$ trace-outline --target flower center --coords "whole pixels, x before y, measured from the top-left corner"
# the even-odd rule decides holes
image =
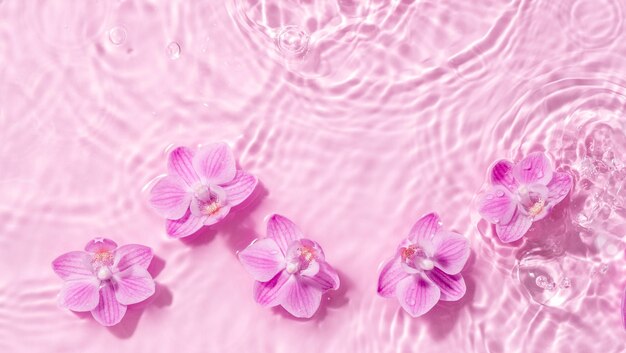
[[[524,186],[519,188],[518,193],[518,198],[520,203],[523,207],[523,209],[529,216],[534,217],[542,213],[544,210],[546,202],[544,195],[545,194],[538,186],[532,187],[528,187]]]
[[[92,261],[91,260],[92,264],[93,265],[97,267],[104,266],[109,266],[113,264],[113,261],[114,257],[113,253],[109,251],[103,250],[104,251],[99,251],[93,254]]]
[[[194,196],[197,198],[200,212],[205,215],[210,216],[215,214],[221,210],[222,206],[221,202],[222,198],[217,191],[217,188],[214,189],[209,186],[201,185],[195,189]]]
[[[309,247],[299,244],[294,244],[288,251],[287,262],[286,267],[286,271],[291,274],[300,272],[308,268],[311,262],[312,262],[316,259],[315,250]]]
[[[103,266],[99,268],[96,274],[98,279],[102,281],[110,279],[112,276],[112,272],[109,268],[108,266]]]
[[[114,256],[113,252],[105,250],[101,250],[93,253],[91,263],[93,267],[96,276],[99,280],[103,281],[108,280],[112,277],[112,273],[109,267],[113,265],[114,260]]]
[[[415,244],[411,244],[411,245],[401,248],[400,253],[403,264],[407,266],[410,272],[415,272],[421,270],[428,271],[434,269],[434,263],[428,256],[424,250]]]
[[[545,203],[545,201],[540,199],[540,200],[535,203],[528,211],[531,216],[535,216],[541,213],[543,210]]]

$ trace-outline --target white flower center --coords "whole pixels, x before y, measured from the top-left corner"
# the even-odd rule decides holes
[[[199,212],[204,215],[210,216],[215,214],[219,212],[223,205],[223,201],[224,197],[223,192],[220,188],[216,186],[206,185],[198,185],[194,190],[194,197],[198,200]]]
[[[547,190],[545,186],[534,185],[530,187],[525,186],[521,186],[518,190],[518,199],[520,203],[523,207],[523,211],[525,211],[529,216],[534,217],[542,213],[544,210],[546,202],[544,195],[547,194]]]
[[[285,270],[291,274],[298,273],[307,269],[311,263],[316,260],[316,254],[314,249],[297,242],[290,246],[287,252],[287,262]]]
[[[103,266],[99,268],[97,272],[97,278],[102,281],[110,279],[112,277],[112,273],[110,269],[106,266]]]
[[[432,270],[435,266],[434,262],[426,253],[422,248],[415,244],[411,244],[406,247],[402,248],[400,253],[404,268],[407,272],[412,273],[417,273],[421,271],[428,271]]]
[[[422,260],[418,260],[418,264],[421,269],[424,270],[428,271],[433,269],[434,267],[434,263],[432,260],[428,259],[420,259]]]
[[[298,272],[299,268],[299,266],[297,262],[289,262],[286,267],[286,271],[291,274]]]

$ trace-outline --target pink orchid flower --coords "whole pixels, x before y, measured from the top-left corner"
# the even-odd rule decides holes
[[[396,255],[384,264],[378,279],[378,294],[386,298],[396,297],[405,311],[413,317],[418,317],[430,311],[439,300],[448,301],[456,301],[463,297],[466,291],[466,286],[463,278],[460,273],[465,265],[470,253],[469,243],[465,237],[453,232],[442,230],[439,216],[435,213],[430,213],[419,219],[412,228],[407,239],[402,242],[398,248]]]
[[[85,245],[85,251],[74,251],[61,255],[52,262],[52,267],[55,273],[65,281],[62,289],[58,297],[58,302],[60,306],[76,312],[85,312],[90,311],[95,320],[102,325],[111,326],[119,323],[125,314],[128,306],[142,301],[153,295],[155,290],[155,283],[147,268],[153,257],[152,250],[147,246],[132,244],[119,247],[112,240],[101,238],[96,238]]]
[[[550,161],[545,154],[538,152],[530,154],[516,164],[506,160],[500,160],[493,165],[489,173],[490,186],[487,191],[478,196],[478,211],[484,219],[495,225],[496,234],[502,242],[507,243],[520,239],[529,229],[533,222],[543,219],[549,213],[552,208],[563,200],[572,188],[573,181],[571,174],[564,172],[555,172]]]
[[[270,307],[280,305],[292,315],[299,318],[310,318],[318,310],[323,292],[338,289],[340,284],[338,274],[325,260],[325,256],[319,244],[311,240],[305,239],[296,225],[288,219],[279,215],[271,215],[267,225],[267,238],[258,239],[237,255],[244,267],[252,276],[256,280],[253,292],[255,300],[263,306]]]
[[[222,220],[229,212],[232,207],[238,205],[248,198],[255,188],[258,182],[256,177],[241,170],[237,170],[235,159],[229,147],[223,142],[200,147],[196,152],[186,147],[177,147],[169,154],[168,167],[169,175],[159,180],[151,189],[149,201],[154,209],[166,219],[166,231],[169,236],[176,238],[185,237],[194,233],[204,226],[212,225]]]

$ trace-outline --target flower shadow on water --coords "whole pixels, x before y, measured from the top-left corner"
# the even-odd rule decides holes
[[[173,296],[171,291],[164,285],[157,282],[154,295],[142,302],[128,306],[127,312],[121,322],[114,326],[108,328],[109,331],[118,338],[125,339],[130,338],[134,333],[138,325],[141,316],[146,309],[151,310],[154,308],[163,308],[171,305],[173,301]],[[148,269],[153,278],[156,278],[165,266],[166,262],[161,258],[155,255]]]
[[[227,237],[227,242],[230,248],[235,252],[244,248],[256,238],[253,225],[249,216],[260,204],[265,197],[270,193],[260,181],[251,196],[234,210],[221,222],[212,226],[205,226],[192,235],[179,239],[184,244],[191,247],[203,246],[212,242],[218,234],[225,234]]]
[[[108,328],[111,333],[117,337],[123,339],[130,338],[134,333],[138,325],[140,317],[146,309],[152,310],[152,308],[163,308],[171,305],[173,300],[172,292],[165,286],[157,283],[154,295],[150,298],[143,302],[128,306],[128,309],[124,317],[120,323],[114,326]]]
[[[474,299],[476,287],[476,281],[473,274],[473,270],[476,259],[475,253],[471,252],[467,263],[463,271],[461,272],[466,284],[466,293],[459,301],[439,301],[431,311],[418,320],[426,322],[429,328],[430,337],[436,340],[441,340],[446,338],[448,334],[454,331],[454,328],[464,307],[471,303]],[[419,323],[410,326],[414,329],[420,329],[421,324]],[[407,318],[410,318],[407,313]]]
[[[585,258],[594,253],[598,250],[584,243],[580,236],[585,230],[571,218],[576,202],[567,199],[555,208],[550,216],[543,220],[529,231],[524,242],[518,249],[515,256],[519,260],[528,253],[537,252],[543,254],[549,258],[559,258],[565,256],[573,256]]]
[[[332,312],[345,306],[350,302],[349,298],[347,294],[351,291],[354,285],[352,281],[342,271],[336,270],[339,276],[341,283],[339,289],[329,291],[323,294],[319,309],[311,318],[298,318],[293,316],[280,306],[278,306],[271,308],[272,312],[288,320],[302,322],[309,322],[318,323],[326,319],[329,314],[332,314]]]

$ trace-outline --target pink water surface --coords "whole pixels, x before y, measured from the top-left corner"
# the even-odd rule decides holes
[[[615,0],[454,1],[344,0],[205,0],[175,1],[97,0],[0,0],[0,352],[421,352],[531,352],[626,353],[626,331],[622,328],[620,306],[626,272],[623,237],[626,233],[626,135],[626,2]],[[166,170],[167,151],[179,144],[194,145],[224,140],[232,146],[242,167],[262,180],[252,202],[221,224],[185,241],[166,238],[162,219],[149,209],[145,188]],[[339,270],[342,288],[325,296],[320,311],[310,320],[294,320],[281,309],[265,309],[252,301],[252,280],[237,260],[236,253],[265,231],[265,217],[275,212],[287,215],[323,246],[327,259]],[[61,280],[51,271],[50,262],[61,253],[78,249],[95,235],[152,246],[157,256],[150,269],[158,284],[154,298],[130,307],[122,323],[111,328],[100,327],[89,315],[75,314],[55,306]],[[463,273],[469,290],[461,301],[440,303],[430,313],[413,320],[393,301],[376,296],[378,269],[421,213],[439,211],[445,226],[469,237],[473,253]],[[532,150],[546,150],[560,168],[575,174],[575,189],[547,220],[535,224],[524,241],[501,245],[471,206],[489,165],[497,158],[517,159]]]

